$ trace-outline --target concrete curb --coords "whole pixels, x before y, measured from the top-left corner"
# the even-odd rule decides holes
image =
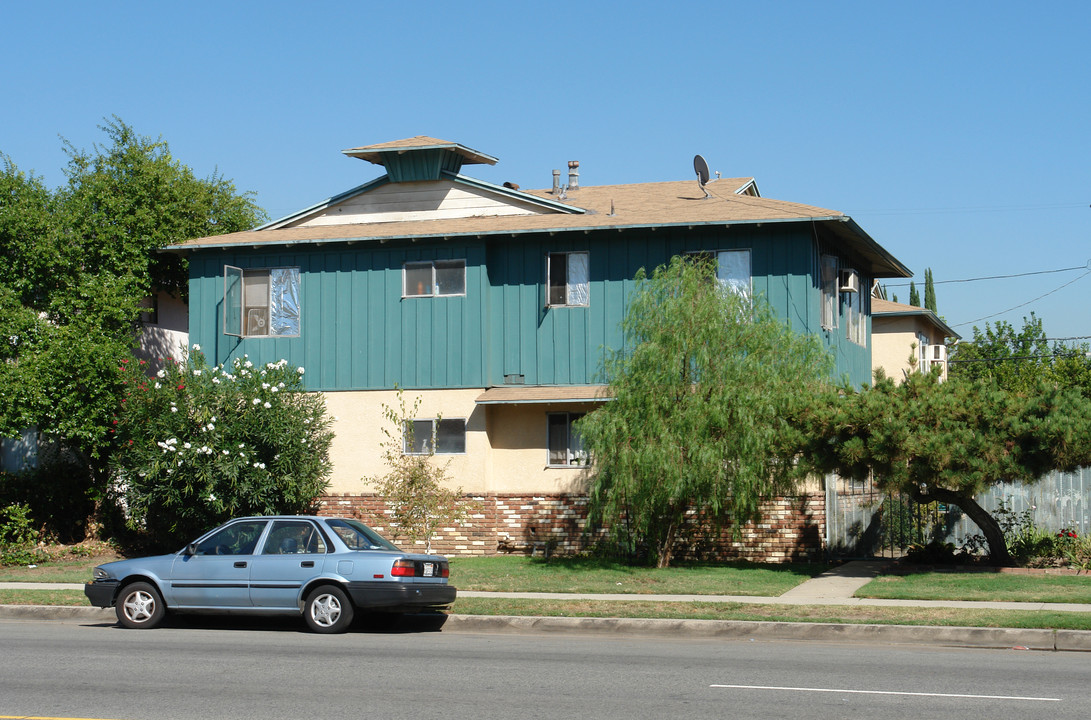
[[[1091,652],[1091,631],[925,626],[699,620],[468,615],[452,614],[442,625],[442,632],[465,633],[535,634],[577,633],[583,635],[654,637],[674,639],[770,640],[911,645]],[[0,619],[36,621],[63,620],[116,624],[114,609],[74,606],[0,605]]]

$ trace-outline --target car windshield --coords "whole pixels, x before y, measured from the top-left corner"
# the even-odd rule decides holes
[[[398,551],[398,548],[370,528],[356,520],[339,518],[327,520],[327,525],[334,531],[350,550],[368,550],[378,549]]]

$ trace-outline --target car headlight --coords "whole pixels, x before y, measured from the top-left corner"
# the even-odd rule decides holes
[[[93,581],[103,581],[111,578],[110,573],[104,569],[100,567],[95,567],[93,571]]]

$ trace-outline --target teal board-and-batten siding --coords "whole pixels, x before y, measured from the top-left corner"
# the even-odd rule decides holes
[[[845,339],[845,326],[827,332],[820,328],[820,295],[817,283],[818,251],[811,235],[796,225],[691,227],[487,237],[458,243],[360,244],[282,250],[204,251],[191,256],[190,311],[191,342],[199,343],[211,363],[227,363],[245,353],[254,364],[284,360],[306,368],[307,388],[326,391],[384,389],[395,386],[423,389],[484,387],[505,384],[505,376],[519,376],[526,385],[578,385],[601,382],[604,347],[618,348],[622,341],[620,325],[640,267],[650,271],[677,254],[702,250],[750,249],[753,286],[797,332],[817,333],[836,358],[836,374],[858,384],[870,378],[870,351]],[[290,338],[237,338],[223,334],[223,265],[247,268],[300,267],[301,336]],[[546,254],[587,250],[590,263],[590,304],[586,307],[546,307]],[[466,259],[466,296],[403,299],[402,270],[405,261]]]

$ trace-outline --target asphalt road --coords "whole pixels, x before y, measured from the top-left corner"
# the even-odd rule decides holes
[[[154,631],[130,631],[103,624],[69,621],[0,621],[0,717],[34,717],[136,719],[283,718],[600,718],[866,718],[870,720],[917,717],[1085,718],[1091,708],[1091,654],[847,644],[554,635],[449,633],[412,625],[393,632],[354,631],[337,637],[308,634],[294,621],[234,621],[191,618]]]

